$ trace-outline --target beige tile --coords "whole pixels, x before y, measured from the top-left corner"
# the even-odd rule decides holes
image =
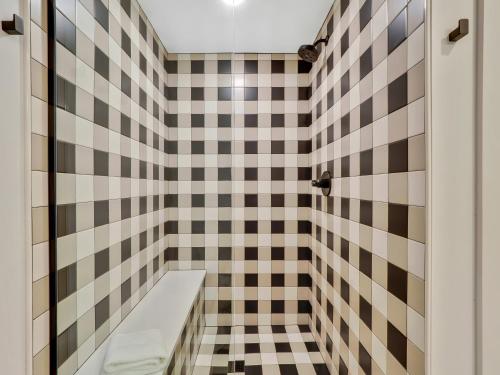
[[[425,136],[426,135],[422,134],[417,136],[409,138],[408,141],[408,171],[416,171],[425,170],[426,166],[426,155],[425,140]]]
[[[45,347],[33,357],[33,375],[49,375],[50,373],[50,348],[48,344],[46,347]]]
[[[388,321],[392,323],[398,330],[406,336],[407,320],[407,307],[405,303],[390,293],[388,293],[388,298],[387,302],[388,306],[387,308],[388,312]]]
[[[425,242],[426,229],[426,225],[425,208],[423,207],[409,206],[408,223],[408,238],[423,243]]]
[[[425,65],[424,61],[422,61],[416,65],[408,71],[408,104],[424,96],[425,92]]]
[[[47,68],[39,63],[38,61],[31,59],[31,79],[32,95],[46,102],[48,99],[48,77]]]
[[[423,316],[425,315],[425,282],[421,279],[417,277],[410,273],[408,275],[408,305],[416,311]]]
[[[36,318],[49,309],[49,280],[48,275],[34,282],[33,284],[32,297],[33,295],[32,304],[33,318]]]
[[[48,241],[48,207],[38,207],[32,209],[32,238],[33,244],[37,244],[43,242]]]

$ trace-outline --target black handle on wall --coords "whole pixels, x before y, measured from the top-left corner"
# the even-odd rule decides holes
[[[323,195],[327,196],[330,194],[331,188],[331,179],[332,177],[330,173],[331,172],[325,171],[318,180],[312,180],[312,186],[314,187],[321,188],[322,190]]]
[[[23,18],[17,15],[18,14],[13,14],[13,18],[12,21],[2,21],[2,30],[11,35],[23,35],[24,33],[24,25]]]
[[[469,20],[467,19],[460,19],[458,25],[459,26],[450,33],[448,38],[450,42],[455,42],[459,40],[465,36],[469,33]]]

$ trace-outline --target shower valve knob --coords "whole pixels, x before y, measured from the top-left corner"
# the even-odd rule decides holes
[[[312,180],[312,186],[314,187],[321,188],[322,190],[323,195],[327,196],[330,194],[331,188],[331,178],[332,178],[330,173],[331,172],[325,171],[318,180]]]

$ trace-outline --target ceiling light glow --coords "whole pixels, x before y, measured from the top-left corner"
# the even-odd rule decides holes
[[[230,6],[234,6],[234,7],[238,6],[244,2],[244,0],[222,0],[226,5]]]

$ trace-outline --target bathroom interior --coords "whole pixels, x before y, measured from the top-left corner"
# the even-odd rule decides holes
[[[0,46],[15,40],[24,95],[24,127],[16,172],[24,182],[10,187],[21,192],[20,209],[2,217],[6,247],[12,247],[20,225],[25,228],[19,243],[28,248],[20,263],[11,258],[3,262],[2,293],[17,298],[27,312],[5,307],[1,322],[21,320],[22,332],[5,324],[2,355],[24,344],[22,359],[6,358],[3,373],[39,375],[267,375],[368,375],[493,374],[497,344],[487,340],[488,323],[498,307],[488,286],[500,280],[490,265],[500,260],[494,251],[499,200],[493,192],[500,185],[485,164],[500,160],[496,147],[486,141],[500,134],[485,121],[498,114],[497,106],[481,99],[497,95],[486,76],[498,78],[498,53],[491,46],[486,27],[498,27],[488,16],[499,5],[489,0],[457,0],[454,8],[433,0],[8,0],[0,8],[4,20],[16,13],[6,5],[19,2],[18,16],[1,24],[8,37],[0,38]],[[11,103],[16,93],[4,93],[0,102]],[[1,147],[17,147],[7,136]],[[16,159],[3,153],[3,164]]]

